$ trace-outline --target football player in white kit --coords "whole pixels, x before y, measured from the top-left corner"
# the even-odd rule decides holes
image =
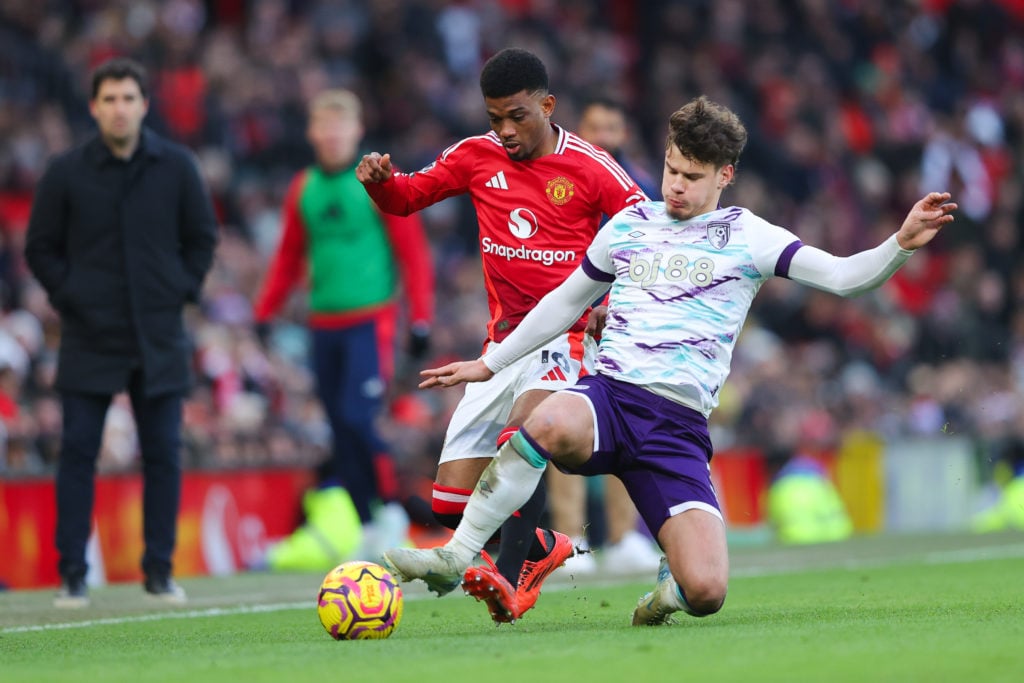
[[[544,297],[502,345],[478,359],[425,371],[421,388],[482,381],[563,331],[585,307],[611,284],[607,317],[594,374],[548,397],[532,413],[484,473],[450,542],[433,550],[390,550],[385,553],[387,564],[405,579],[461,574],[496,527],[532,492],[548,461],[568,472],[584,475],[613,474],[620,477],[664,553],[655,588],[642,598],[632,614],[633,625],[667,624],[676,611],[702,617],[717,612],[725,601],[729,567],[724,523],[710,477],[711,444],[706,425],[730,368],[732,352],[754,297],[767,278],[779,276],[844,296],[854,296],[880,286],[919,248],[931,241],[957,208],[946,192],[930,192],[913,206],[899,230],[875,248],[842,258],[804,244],[792,233],[738,207],[720,207],[720,196],[732,180],[748,134],[735,113],[701,96],[675,112],[670,120],[662,187],[664,202],[644,202],[618,212],[596,236],[579,268],[563,284]]]

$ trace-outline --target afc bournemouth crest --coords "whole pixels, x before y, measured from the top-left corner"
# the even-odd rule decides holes
[[[565,177],[559,176],[548,181],[546,189],[546,194],[551,201],[556,205],[560,206],[566,204],[572,197],[574,193],[574,184]]]
[[[728,244],[730,238],[731,224],[727,222],[711,222],[707,224],[707,238],[711,245],[716,249],[721,250]]]

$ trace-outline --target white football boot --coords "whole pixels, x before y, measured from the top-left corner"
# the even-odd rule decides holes
[[[392,548],[382,553],[382,564],[400,580],[406,582],[419,579],[424,581],[430,591],[434,592],[440,597],[452,591],[462,583],[463,575],[468,566],[461,565],[452,552],[441,547],[426,549]]]

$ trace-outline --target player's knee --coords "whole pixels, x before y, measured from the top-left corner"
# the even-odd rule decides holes
[[[558,413],[549,413],[535,410],[524,426],[525,431],[544,449],[553,454],[562,452],[571,448],[575,435],[570,426]]]
[[[716,577],[701,577],[689,581],[682,587],[685,600],[689,608],[689,613],[695,616],[706,616],[718,612],[723,606],[727,590],[727,582]]]

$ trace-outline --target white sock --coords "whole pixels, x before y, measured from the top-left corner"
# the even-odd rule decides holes
[[[477,554],[503,523],[530,498],[546,468],[536,467],[523,458],[515,449],[511,439],[500,448],[497,455],[486,468],[468,501],[462,519],[446,547],[468,567]]]

